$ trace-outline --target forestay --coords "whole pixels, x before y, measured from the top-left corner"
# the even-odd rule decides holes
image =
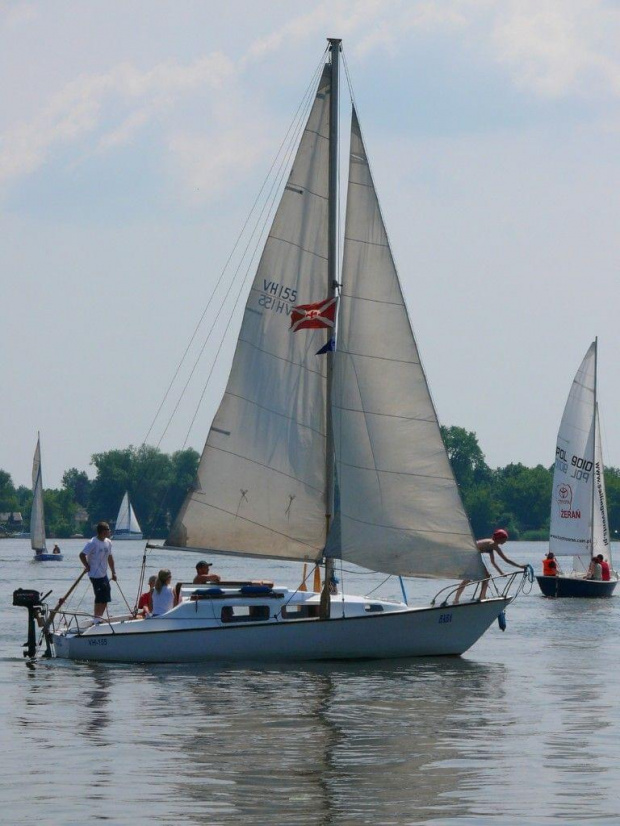
[[[346,226],[333,397],[337,473],[340,497],[340,517],[336,524],[340,535],[330,542],[329,553],[371,569],[403,575],[480,578],[485,575],[442,440],[439,425],[417,349],[385,229],[355,111],[352,120]]]
[[[326,66],[285,190],[273,222],[248,299],[229,380],[222,403],[217,411],[200,461],[196,488],[186,501],[166,543],[171,546],[220,550],[227,552],[305,560],[321,559],[325,542],[325,422],[326,374],[325,359],[314,355],[325,342],[325,330],[307,330],[301,335],[290,332],[290,315],[293,305],[317,302],[327,296],[329,123],[330,80]]]

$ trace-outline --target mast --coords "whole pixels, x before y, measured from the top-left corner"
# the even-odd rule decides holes
[[[339,132],[338,128],[339,94],[339,62],[341,38],[329,38],[331,57],[330,127],[329,134],[329,179],[328,224],[328,298],[335,297],[338,285],[337,277],[338,235],[338,150]],[[334,494],[334,440],[331,407],[333,375],[333,351],[327,352],[326,427],[326,473],[325,507],[326,524],[325,538],[326,544],[333,516]],[[330,609],[329,583],[333,572],[333,559],[325,559],[325,577],[321,598],[321,618],[329,619]]]
[[[596,448],[598,435],[597,432],[597,377],[598,337],[595,337],[594,346],[595,344],[594,355],[594,397],[593,414],[594,418],[593,425],[593,459],[592,474],[591,497],[591,512],[590,519],[591,547],[590,556],[594,556],[594,524],[595,502],[596,476],[595,469],[597,452]]]

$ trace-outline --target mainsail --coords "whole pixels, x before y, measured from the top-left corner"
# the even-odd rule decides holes
[[[324,330],[303,330],[303,334],[290,332],[290,314],[295,304],[309,304],[327,297],[329,129],[330,77],[326,66],[248,298],[231,372],[222,403],[217,411],[200,461],[195,488],[188,497],[165,543],[170,546],[204,548],[235,553],[304,560],[320,560],[325,543],[325,418],[326,374],[325,359],[314,355],[325,342]]]
[[[590,346],[575,376],[562,417],[557,439],[552,494],[550,526],[550,549],[558,556],[579,556],[586,567],[591,553],[602,553],[608,560],[610,550],[600,437],[596,399],[596,340]]]
[[[484,572],[448,459],[409,320],[362,139],[358,118],[353,110],[346,225],[333,398],[336,461],[340,506],[339,534],[340,552],[330,542],[330,553],[370,569],[404,575],[482,578]]]
[[[32,475],[33,499],[30,520],[30,527],[31,545],[32,549],[38,552],[46,552],[46,539],[44,515],[43,494],[41,463],[40,438],[38,438],[33,460]]]
[[[117,538],[122,538],[123,536],[142,537],[141,529],[130,501],[128,492],[126,492],[121,503],[115,524],[114,535]]]

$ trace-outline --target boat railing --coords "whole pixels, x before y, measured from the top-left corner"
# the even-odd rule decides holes
[[[87,612],[64,610],[58,610],[53,620],[52,624],[54,633],[66,633],[74,630],[79,636],[91,628],[96,624],[102,626],[109,626],[112,633],[116,633],[112,623],[131,620],[138,618],[131,614],[109,617],[102,617],[98,618],[94,615]],[[94,623],[96,619],[100,619],[98,623]]]
[[[514,598],[522,588],[527,576],[526,572],[515,571],[498,576],[478,580],[474,580],[456,585],[452,584],[439,591],[431,601],[431,605],[438,604],[442,606],[464,602],[473,602],[480,601],[486,583],[485,599],[494,598]],[[522,577],[517,593],[511,597],[510,590],[518,577]],[[455,600],[458,592],[458,600]]]

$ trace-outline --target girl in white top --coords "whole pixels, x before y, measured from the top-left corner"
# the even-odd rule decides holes
[[[174,607],[175,599],[174,592],[170,584],[171,580],[171,572],[167,569],[162,569],[159,572],[151,598],[153,611],[151,615],[156,616],[164,614]]]

